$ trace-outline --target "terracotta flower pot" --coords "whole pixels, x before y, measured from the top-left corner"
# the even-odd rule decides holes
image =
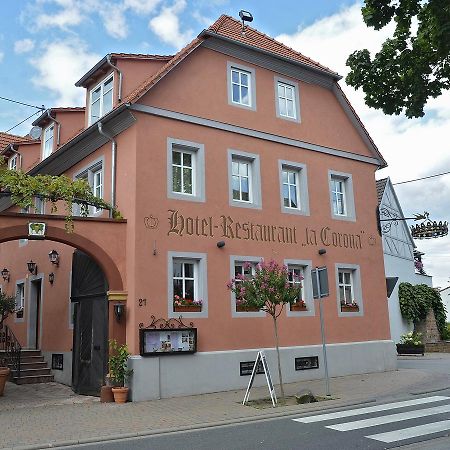
[[[10,373],[10,369],[7,367],[0,367],[0,396],[3,396],[5,385]]]
[[[129,388],[127,387],[113,387],[112,390],[114,397],[114,401],[117,403],[124,403],[127,401]]]
[[[303,304],[291,304],[290,307],[290,311],[307,311],[307,306]]]
[[[100,402],[114,402],[114,396],[112,392],[112,386],[107,386],[107,385],[101,387],[100,398]]]
[[[187,306],[175,306],[174,304],[174,312],[200,312],[202,311],[202,307],[197,305]]]

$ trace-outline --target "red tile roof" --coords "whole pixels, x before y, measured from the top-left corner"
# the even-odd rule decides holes
[[[32,141],[32,139],[28,136],[19,136],[2,132],[0,132],[0,150],[2,150],[8,145],[14,143],[19,143],[27,141]]]
[[[245,34],[242,33],[242,23],[236,19],[226,15],[222,15],[215,23],[208,28],[208,31],[212,32],[220,36],[272,53],[275,55],[290,59],[296,62],[308,65],[315,68],[329,73],[338,77],[337,73],[276,40],[273,38],[249,26],[245,26]]]
[[[144,54],[122,53],[111,53],[111,57],[115,58],[132,59],[142,59],[161,60],[170,60],[175,55],[166,55]]]

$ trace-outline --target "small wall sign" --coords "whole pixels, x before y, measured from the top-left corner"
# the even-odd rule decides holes
[[[244,362],[240,362],[240,376],[247,376],[252,374],[252,371],[255,364],[255,361],[246,361]],[[258,363],[256,370],[256,374],[264,374],[264,370],[261,359]]]
[[[63,354],[52,354],[52,370],[63,370],[64,362]]]
[[[34,237],[43,238],[45,237],[46,223],[41,223],[33,222],[28,224],[28,236],[30,237]]]
[[[295,358],[295,369],[296,371],[300,370],[317,369],[319,368],[319,363],[318,356],[313,356],[309,357],[303,357]]]

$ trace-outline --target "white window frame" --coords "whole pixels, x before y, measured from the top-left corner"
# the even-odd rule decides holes
[[[304,278],[301,282],[302,286],[302,298],[306,304],[307,310],[305,311],[291,311],[289,305],[286,305],[286,314],[288,317],[305,316],[315,316],[315,307],[312,290],[311,272],[312,264],[312,260],[285,259],[284,263],[288,268],[289,271],[292,268],[296,268],[301,270]]]
[[[19,155],[17,154],[15,154],[9,158],[8,163],[8,169],[11,170],[17,171],[17,169],[19,165]]]
[[[205,202],[205,150],[203,144],[178,139],[168,138],[167,143],[167,194],[168,198],[199,202]],[[188,193],[178,192],[173,190],[173,152],[176,151],[183,153],[190,153],[192,156],[191,160],[192,166],[192,193]]]
[[[94,193],[94,174],[101,170],[102,174],[102,195],[104,195],[104,189],[103,191],[104,181],[104,172],[105,168],[104,163],[104,158],[103,156],[95,160],[90,165],[83,168],[74,175],[74,180],[79,179],[85,179],[88,183]],[[95,206],[88,206],[88,216],[93,216],[95,217],[100,215],[103,213],[103,209],[94,207]],[[80,205],[75,204],[73,214],[77,216],[81,215],[81,210]]]
[[[43,130],[42,151],[42,160],[43,160],[50,156],[53,150],[54,146],[54,139],[55,123],[52,122],[50,125]],[[51,141],[51,145],[47,144]]]
[[[229,194],[229,202],[230,206],[235,206],[239,207],[260,209],[262,208],[261,189],[260,160],[259,155],[240,151],[231,149],[228,149],[228,172]],[[249,201],[243,200],[238,200],[233,198],[233,162],[244,162],[248,164],[249,170]]]
[[[92,189],[94,196],[100,199],[103,199],[103,192],[104,194],[103,187],[103,182],[104,174],[103,167],[100,167],[93,170],[92,171]],[[93,207],[93,210],[95,214],[101,213],[102,209],[101,208]],[[100,179],[100,183],[98,183],[98,176]]]
[[[289,214],[294,214],[306,216],[310,215],[307,171],[306,165],[301,163],[283,160],[278,160],[280,183],[280,194],[281,212]],[[298,208],[284,206],[284,193],[283,189],[284,185],[283,176],[283,171],[295,172],[297,179],[297,197],[299,205]]]
[[[230,279],[235,278],[236,270],[236,266],[241,265],[241,266],[249,262],[252,266],[252,273],[256,273],[254,271],[255,266],[263,261],[262,257],[251,256],[231,255],[230,258]],[[235,293],[231,292],[231,312],[233,318],[252,317],[265,317],[266,313],[263,311],[236,311],[236,298]]]
[[[296,82],[275,76],[274,79],[275,99],[276,111],[276,117],[281,119],[299,123],[300,119],[299,86]],[[286,93],[286,89],[292,89],[293,116],[287,114],[287,105],[288,99],[285,97],[280,97],[279,92],[279,87],[283,87]],[[280,102],[284,99],[286,110],[286,114],[281,113]]]
[[[15,286],[15,301],[16,311],[21,310],[22,310],[22,317],[18,318],[16,312],[14,315],[14,322],[24,322],[25,320],[25,310],[26,288],[26,284],[24,279],[20,279],[22,280],[17,280]],[[22,290],[20,298],[18,303],[19,287],[20,285]]]
[[[196,157],[196,152],[189,150],[178,148],[172,148],[172,193],[194,196],[196,191],[196,179],[195,175]],[[174,176],[173,172],[175,167],[179,167],[181,176],[180,183],[180,191],[175,190],[174,185]],[[191,192],[185,192],[185,187],[186,182],[184,174],[185,169],[190,171],[190,176]],[[174,153],[180,153],[180,164],[174,162]],[[185,164],[185,160],[187,155],[189,155],[191,160],[189,165]]]
[[[360,266],[355,264],[340,263],[336,263],[335,266],[336,292],[336,296],[338,312],[338,317],[343,317],[364,316],[364,311],[363,298],[361,280],[361,273]],[[339,281],[339,273],[343,272],[350,272],[350,277],[352,289],[352,301],[356,301],[358,305],[359,310],[354,312],[342,312],[341,310],[340,287],[341,283]]]
[[[88,124],[90,125],[96,122],[109,112],[114,108],[114,86],[115,82],[114,71],[105,77],[105,78],[89,91],[89,117]],[[93,93],[100,88],[100,95],[99,100],[100,104],[99,109],[99,117],[94,120],[92,116],[92,107],[93,103],[92,101]],[[104,96],[112,90],[112,96],[111,94],[112,99],[111,108],[109,111],[105,112],[104,107]],[[104,85],[112,78],[111,89],[105,92],[104,91]]]
[[[233,201],[252,203],[252,196],[253,192],[252,187],[252,165],[251,161],[240,158],[232,158],[232,175],[231,173],[232,180],[232,184],[234,187],[234,180],[237,179],[239,186],[238,195],[239,193],[239,198],[234,198],[234,189],[232,188]],[[247,182],[248,190],[248,200],[245,200],[243,197],[244,192],[243,187],[244,180],[248,181]],[[246,167],[246,174],[241,174],[241,169],[242,165]],[[236,164],[238,169],[236,174],[234,169],[235,169]]]
[[[356,221],[354,197],[352,175],[350,174],[329,170],[329,189],[331,212],[331,217],[337,220]],[[333,197],[333,193],[339,194],[335,189],[335,182],[338,181],[342,183],[343,191],[341,194],[344,202],[344,212],[342,213],[337,212],[335,208],[335,203]]]
[[[202,299],[202,310],[199,312],[182,312],[183,316],[204,318],[208,317],[208,299],[207,276],[207,255],[204,253],[184,252],[168,251],[168,316],[170,318],[178,318],[181,314],[178,312],[174,312],[173,303],[174,298],[173,277],[173,267],[174,261],[177,261],[194,264],[194,300]]]
[[[230,105],[248,110],[256,111],[256,84],[255,69],[234,62],[228,61],[227,64],[227,79],[228,101],[229,105]],[[238,72],[239,74],[244,73],[248,75],[249,84],[248,89],[249,104],[243,103],[240,101],[235,101],[233,98],[233,85],[236,84],[232,79],[232,71]],[[241,78],[239,75],[239,79]]]

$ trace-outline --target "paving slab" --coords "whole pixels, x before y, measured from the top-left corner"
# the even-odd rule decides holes
[[[425,370],[401,369],[396,371],[331,378],[330,384],[333,400],[310,404],[287,406],[260,410],[241,404],[244,394],[243,390],[232,391],[124,404],[100,403],[98,398],[75,395],[69,387],[55,383],[16,386],[8,382],[4,397],[0,397],[0,422],[2,426],[1,448],[43,448],[77,442],[84,442],[181,430],[261,419],[274,416],[309,413],[326,409],[408,395],[417,391],[444,389],[450,387],[450,376],[441,374],[431,374]],[[300,390],[309,389],[317,396],[325,396],[325,384],[323,380],[285,384],[286,395],[293,395]],[[250,399],[268,397],[267,387],[252,388]]]

